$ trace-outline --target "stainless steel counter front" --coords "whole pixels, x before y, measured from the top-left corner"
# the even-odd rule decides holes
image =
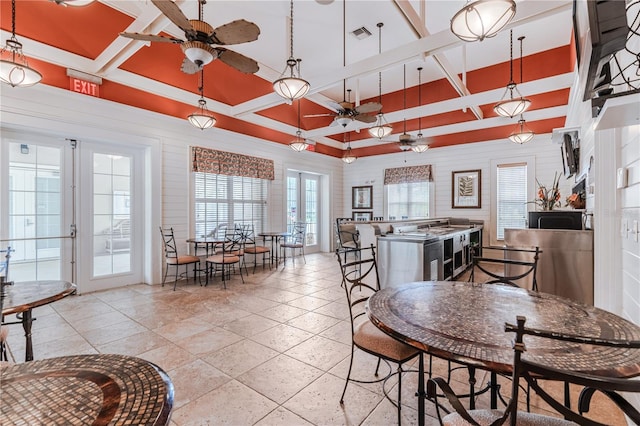
[[[594,301],[593,290],[594,271],[593,250],[593,231],[542,229],[505,229],[504,243],[511,248],[523,248],[538,247],[543,251],[538,262],[537,275],[538,287],[540,291],[572,299],[587,304],[593,305]]]

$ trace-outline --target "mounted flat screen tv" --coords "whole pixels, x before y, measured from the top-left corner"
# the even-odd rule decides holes
[[[579,140],[573,138],[571,133],[567,133],[563,135],[563,140],[561,146],[561,151],[562,155],[564,176],[568,178],[572,176],[577,173],[578,169],[579,155]]]

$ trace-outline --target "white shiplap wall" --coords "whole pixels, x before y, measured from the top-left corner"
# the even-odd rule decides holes
[[[435,217],[465,217],[485,221],[485,229],[490,226],[491,196],[491,160],[505,160],[518,157],[529,157],[535,159],[535,177],[543,184],[551,187],[555,173],[562,173],[562,162],[560,146],[551,143],[551,134],[536,135],[531,142],[523,145],[516,145],[507,139],[430,149],[424,153],[420,154],[411,151],[359,159],[351,165],[345,166],[344,208],[340,213],[346,217],[351,217],[351,186],[373,185],[373,216],[383,216],[383,185],[384,169],[389,168],[427,164],[433,165],[435,196]],[[482,170],[482,207],[478,209],[451,209],[451,197],[452,172],[456,170]],[[574,183],[574,178],[566,179],[561,176],[560,183],[563,205],[565,197],[569,195],[571,187]],[[536,188],[528,188],[528,200],[534,200]],[[485,244],[489,243],[485,231]],[[536,209],[532,203],[529,210]]]

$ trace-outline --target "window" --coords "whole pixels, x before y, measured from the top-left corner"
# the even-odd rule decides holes
[[[504,240],[504,228],[510,228],[519,229],[526,228],[527,206],[527,163],[514,163],[510,164],[497,164],[496,219],[496,230],[497,240]]]
[[[262,232],[266,215],[267,181],[263,179],[215,174],[198,172],[194,172],[195,185],[195,236],[205,236],[212,232],[221,224],[231,225],[237,223],[253,224],[256,234]]]
[[[391,220],[395,219],[426,218],[430,216],[430,192],[431,183],[427,181],[422,182],[402,183],[385,185],[386,193],[386,216]]]

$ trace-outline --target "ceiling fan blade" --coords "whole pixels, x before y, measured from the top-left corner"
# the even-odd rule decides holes
[[[221,48],[215,48],[218,52],[218,59],[219,59],[226,64],[244,73],[251,74],[257,72],[259,69],[258,63],[254,60],[236,52],[229,50]]]
[[[187,58],[185,57],[181,65],[181,71],[185,73],[186,74],[194,74],[200,71],[202,67],[200,67],[193,62]]]
[[[226,24],[214,29],[214,30],[210,37],[210,44],[215,44],[224,45],[245,43],[257,40],[260,33],[259,27],[255,24],[244,19],[240,19]]]
[[[335,114],[328,113],[324,113],[322,114],[318,114],[304,115],[303,117],[307,118],[324,117],[331,116],[335,116]]]
[[[382,108],[382,104],[375,102],[367,102],[369,103],[362,104],[356,107],[355,109],[358,113],[363,114],[375,112],[379,112]]]
[[[327,107],[337,112],[339,112],[343,110],[343,108],[341,104],[337,102],[331,100],[327,102]]]
[[[171,0],[151,0],[154,5],[173,23],[185,32],[185,33],[195,37],[196,32],[191,23],[184,14],[178,6]]]
[[[184,42],[183,40],[171,37],[167,37],[158,35],[149,34],[133,33],[129,33],[123,32],[118,35],[125,37],[133,39],[154,42],[167,42],[179,44]]]
[[[355,120],[365,123],[372,123],[376,122],[377,118],[376,116],[370,115],[365,115],[359,114],[354,117]]]

